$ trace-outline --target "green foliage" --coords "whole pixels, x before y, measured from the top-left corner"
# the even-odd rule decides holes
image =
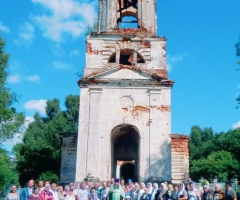
[[[199,176],[208,177],[209,174],[213,174],[217,175],[220,180],[223,181],[230,180],[238,172],[239,164],[235,158],[231,155],[231,153],[224,151],[219,151],[209,155],[207,158],[203,158],[192,162],[191,172]]]
[[[43,172],[36,181],[36,182],[40,181],[40,180],[53,182],[59,184],[59,177],[55,172],[51,171],[45,171],[47,172]]]
[[[240,168],[240,157],[239,153],[240,149],[240,129],[231,130],[226,133],[220,133],[214,134],[212,128],[207,128],[201,129],[200,127],[194,126],[191,130],[189,146],[190,154],[190,175],[193,180],[198,180],[202,177],[209,178],[217,175],[220,180],[224,181],[231,178],[239,176]]]
[[[60,170],[60,133],[77,133],[78,123],[79,96],[75,95],[70,95],[66,97],[65,106],[66,104],[67,110],[62,112],[59,105],[60,103],[58,99],[48,100],[46,108],[47,117],[41,117],[37,112],[34,117],[35,121],[29,124],[29,126],[24,135],[23,139],[23,143],[14,146],[14,151],[16,155],[17,161],[17,169],[20,175],[20,181],[22,185],[24,184],[31,178],[37,179],[42,176],[46,174],[50,171],[58,177]]]
[[[17,113],[15,108],[11,106],[16,102],[17,102],[17,95],[8,88],[6,86],[7,76],[8,78],[9,73],[6,71],[8,63],[9,58],[9,54],[5,53],[4,49],[5,45],[5,44],[4,40],[3,40],[0,35],[0,98],[0,143],[5,140],[13,137],[16,132],[20,132],[22,126],[24,122],[24,117],[23,113]]]
[[[10,183],[14,184],[18,184],[18,175],[15,170],[15,165],[10,159],[9,155],[8,155],[6,150],[0,148],[0,183],[0,191],[2,191],[6,190]]]

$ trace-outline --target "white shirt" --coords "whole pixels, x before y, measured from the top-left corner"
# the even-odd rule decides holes
[[[58,193],[55,189],[55,191],[51,189],[50,188],[50,192],[52,192],[54,199],[55,200],[59,200],[58,195]]]

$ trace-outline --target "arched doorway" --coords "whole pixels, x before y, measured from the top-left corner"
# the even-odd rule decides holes
[[[135,179],[134,175],[135,173],[134,164],[130,163],[125,163],[127,164],[122,165],[120,169],[120,178],[125,180],[125,184],[129,179],[136,181],[133,179]]]
[[[117,126],[112,130],[111,135],[112,165],[112,177],[123,178],[126,180],[131,178],[134,182],[139,180],[139,159],[140,139],[139,132],[137,128],[135,126],[127,124],[122,124]]]

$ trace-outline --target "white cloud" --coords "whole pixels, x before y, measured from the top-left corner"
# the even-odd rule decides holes
[[[54,61],[53,63],[54,69],[61,70],[71,70],[72,68],[72,66],[70,64],[62,62],[63,61]]]
[[[29,110],[33,110],[41,112],[40,113],[45,115],[45,109],[47,100],[43,99],[36,100],[34,99],[32,100],[31,100],[25,103],[24,105],[25,109]]]
[[[65,55],[65,50],[58,44],[54,44],[56,45],[52,46],[52,48],[51,48],[53,52],[54,55],[58,57],[66,56]]]
[[[21,79],[20,75],[16,74],[14,75],[10,75],[8,78],[8,82],[11,83],[18,83],[22,80]]]
[[[22,65],[21,61],[16,61],[18,60],[12,61],[10,59],[10,64],[9,69],[10,67],[11,71],[15,71]]]
[[[96,1],[94,1],[87,3],[89,1],[85,1],[65,0],[32,0],[33,3],[40,5],[42,9],[40,15],[33,15],[32,18],[40,27],[43,31],[43,36],[57,42],[63,41],[65,35],[69,35],[74,38],[79,37],[86,30],[86,26],[93,23],[93,19],[95,18],[96,14],[95,10],[96,6]]]
[[[21,133],[17,133],[13,138],[9,139],[2,143],[5,148],[6,146],[7,150],[11,151],[14,145],[18,144],[16,143],[21,143],[22,141],[23,135]]]
[[[240,119],[238,122],[232,125],[232,128],[235,129],[240,128]]]
[[[185,55],[174,55],[176,56],[167,55],[167,70],[170,71],[172,70],[172,66],[176,64],[177,63],[181,62],[183,60],[184,56]]]
[[[78,57],[79,57],[80,53],[78,50],[73,50],[71,51],[70,52],[70,57],[75,57],[73,56]]]
[[[31,76],[27,76],[25,79],[28,81],[35,82],[39,83],[40,81],[40,77],[37,75],[30,75]]]
[[[8,141],[3,142],[3,146],[7,148],[7,151],[8,149],[10,152],[14,145],[18,144],[16,143],[20,143],[22,142],[23,134],[19,133],[17,133],[13,138],[6,140]],[[23,126],[24,126],[24,130],[26,130],[28,127],[30,123],[34,121],[34,118],[31,116],[26,116],[25,118],[25,122]]]
[[[24,22],[24,23],[20,25],[20,29],[19,38],[16,40],[14,40],[15,44],[19,45],[17,46],[22,46],[22,45],[26,47],[30,47],[29,46],[32,42],[34,38],[34,33],[35,29],[34,29],[33,25],[28,22]]]
[[[34,118],[31,116],[27,116],[26,115],[25,120],[24,126],[26,130],[27,129],[30,123],[34,121]]]
[[[8,33],[9,32],[10,32],[9,28],[6,26],[2,24],[4,23],[0,22],[0,31]]]

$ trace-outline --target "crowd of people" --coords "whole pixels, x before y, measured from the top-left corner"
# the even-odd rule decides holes
[[[198,189],[195,186],[194,182],[189,182],[185,187],[184,183],[177,185],[168,184],[168,182],[161,183],[159,188],[157,183],[150,183],[145,184],[144,182],[137,183],[132,182],[132,180],[128,180],[126,184],[124,180],[121,180],[112,178],[111,181],[94,182],[88,181],[80,183],[72,183],[64,186],[64,187],[55,183],[51,183],[48,181],[40,181],[35,185],[34,180],[29,180],[27,187],[22,190],[21,195],[17,191],[17,186],[13,185],[10,192],[6,197],[5,200],[125,200],[123,199],[130,200],[237,200],[237,196],[235,191],[232,188],[231,182],[226,182],[225,191],[217,184],[215,186],[215,190],[211,192],[208,183],[202,187]]]

